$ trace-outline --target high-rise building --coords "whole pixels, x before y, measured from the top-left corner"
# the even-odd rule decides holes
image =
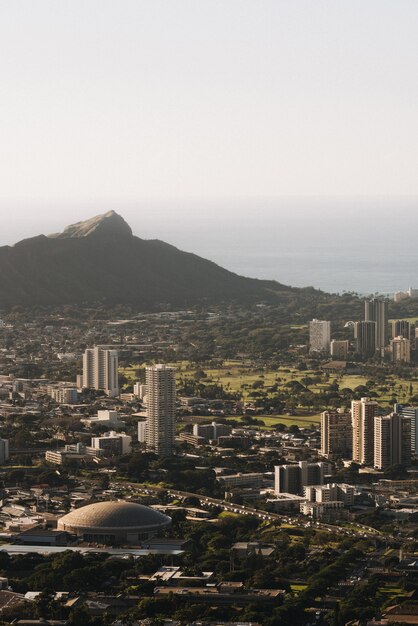
[[[352,401],[351,409],[353,433],[352,460],[362,465],[374,466],[374,422],[378,407],[378,403],[367,398],[361,398],[361,400]]]
[[[411,326],[409,321],[405,320],[393,320],[391,324],[392,328],[392,338],[401,336],[407,339],[411,339]]]
[[[388,345],[388,303],[385,299],[373,298],[370,300],[365,300],[365,321],[372,321],[376,322],[376,350],[380,352],[384,348]]]
[[[9,440],[0,438],[0,465],[4,464],[8,459],[9,461]]]
[[[98,390],[104,390],[108,396],[114,397],[119,395],[118,376],[118,352],[114,350],[103,349],[97,346],[86,350],[83,356],[83,387]]]
[[[402,416],[409,417],[411,421],[411,450],[412,454],[418,456],[418,407],[409,406],[405,406],[400,404],[394,404],[394,412],[399,414]]]
[[[161,364],[146,368],[147,421],[146,434],[147,449],[154,451],[159,455],[166,456],[171,456],[174,452],[175,422],[176,394],[175,371],[173,368]]]
[[[375,416],[375,422],[374,445],[374,465],[377,469],[382,470],[397,464],[409,465],[411,458],[411,421],[410,417],[400,415],[396,413],[384,416]]]
[[[330,353],[331,331],[331,322],[322,320],[313,319],[309,324],[309,349],[311,353]]]
[[[328,463],[321,462],[315,463],[309,463],[306,461],[300,461],[300,463],[277,466],[275,466],[275,494],[285,493],[289,493],[297,495],[302,495],[304,487],[311,485],[322,485],[324,482],[324,476],[325,472],[328,467]]]
[[[330,352],[332,357],[337,360],[346,360],[348,355],[349,345],[349,340],[332,340],[330,346]]]
[[[321,455],[331,459],[340,457],[343,458],[351,458],[352,454],[352,445],[353,437],[351,412],[339,409],[335,411],[324,411],[321,415]]]
[[[376,322],[372,321],[360,321],[355,323],[354,328],[354,337],[356,341],[356,350],[358,354],[367,357],[372,357],[376,351]]]
[[[390,348],[392,357],[392,361],[396,363],[403,362],[410,362],[411,352],[411,347],[410,340],[402,336],[398,336],[390,341]]]

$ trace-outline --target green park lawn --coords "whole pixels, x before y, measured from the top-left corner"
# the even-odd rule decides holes
[[[201,380],[204,384],[219,383],[227,390],[241,393],[243,400],[252,400],[254,391],[253,384],[257,381],[263,384],[257,391],[261,391],[276,384],[280,388],[291,381],[300,381],[304,378],[309,377],[313,378],[318,376],[320,372],[310,371],[302,371],[292,368],[283,367],[273,371],[254,367],[249,360],[226,360],[220,368],[202,367],[207,377]],[[378,401],[385,407],[389,407],[392,403],[392,397],[396,396],[399,402],[404,403],[409,402],[410,394],[410,384],[412,388],[412,395],[418,395],[418,378],[410,381],[393,376],[388,376],[385,384],[378,386],[374,389],[378,394]],[[347,388],[353,390],[360,386],[365,385],[367,381],[366,376],[349,374],[341,376],[336,374],[331,374],[327,382],[317,383],[308,385],[309,390],[314,393],[320,393],[336,380],[340,389]],[[177,380],[194,377],[199,368],[187,361],[180,361],[169,364],[177,369]],[[265,427],[270,427],[276,422],[277,417],[284,424],[306,422],[303,416],[290,419],[289,416],[266,417],[267,422]],[[131,382],[138,380],[138,367],[131,366],[120,370]],[[316,417],[312,422],[318,422],[320,418]]]
[[[301,428],[305,427],[309,427],[313,424],[317,426],[320,422],[320,414],[314,414],[316,415],[302,416],[279,415],[271,416],[256,415],[254,418],[263,422],[264,424],[263,429],[271,429],[280,423],[288,427],[292,425],[295,425]],[[230,420],[234,420],[241,421],[243,416],[232,416],[225,419]]]

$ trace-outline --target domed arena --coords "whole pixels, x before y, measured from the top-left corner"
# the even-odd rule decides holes
[[[151,508],[137,503],[122,501],[106,501],[91,504],[81,507],[60,518],[57,525],[58,530],[66,531],[75,534],[84,541],[112,545],[137,544],[156,535],[171,524],[171,518]]]

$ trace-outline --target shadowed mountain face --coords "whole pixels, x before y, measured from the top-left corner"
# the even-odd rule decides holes
[[[102,302],[110,304],[122,303],[148,307],[164,303],[179,305],[203,302],[239,301],[244,302],[279,299],[281,294],[293,290],[273,281],[263,281],[241,277],[224,269],[212,262],[192,254],[180,251],[175,247],[158,240],[143,240],[133,235],[130,227],[117,213],[111,211],[100,216],[69,226],[61,233],[48,236],[42,235],[21,241],[12,247],[8,246],[0,247],[0,307],[9,307],[17,304],[32,305],[84,304]]]

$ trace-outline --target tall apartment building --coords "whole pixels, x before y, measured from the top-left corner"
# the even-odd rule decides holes
[[[353,434],[351,413],[341,409],[330,411],[324,411],[321,415],[321,455],[331,459],[336,458],[352,458],[352,450]]]
[[[374,423],[377,412],[378,406],[377,402],[373,401],[368,398],[361,398],[361,400],[352,401],[351,409],[353,433],[352,456],[352,460],[362,465],[374,466]]]
[[[147,421],[146,434],[146,439],[147,449],[154,451],[159,455],[164,456],[171,456],[174,452],[175,422],[176,395],[175,370],[162,364],[146,368]]]
[[[102,390],[109,396],[114,397],[119,395],[118,374],[118,352],[114,350],[103,349],[97,346],[86,350],[83,356],[83,387],[91,389]]]
[[[385,299],[373,298],[365,301],[365,321],[372,321],[376,322],[376,350],[380,351],[388,345],[388,303]]]
[[[418,456],[418,407],[409,406],[405,406],[400,404],[394,404],[394,412],[402,416],[409,417],[411,421],[411,452],[414,456]]]
[[[346,360],[348,356],[349,346],[349,340],[332,340],[330,345],[330,349],[331,355],[334,359],[339,360]]]
[[[331,322],[322,320],[313,319],[309,324],[309,351],[312,353],[318,352],[319,353],[330,353],[331,333]]]
[[[9,440],[0,438],[0,463],[1,465],[5,463],[9,458]]]
[[[302,495],[304,487],[312,485],[322,485],[324,482],[324,475],[329,465],[323,462],[309,463],[306,461],[300,461],[300,463],[277,466],[275,466],[275,494],[288,493],[298,495]]]
[[[361,355],[367,357],[372,357],[376,351],[376,322],[372,321],[360,321],[355,323],[354,328],[354,337],[356,341],[356,352]]]
[[[395,336],[390,342],[390,346],[392,361],[396,363],[404,362],[405,363],[409,363],[411,358],[411,344],[410,340],[402,336]]]
[[[401,336],[407,339],[411,339],[411,325],[409,321],[405,320],[393,320],[391,324],[392,328],[392,338]]]
[[[396,413],[384,416],[375,416],[375,422],[374,445],[374,465],[377,469],[382,470],[397,464],[409,465],[411,458],[411,421],[410,417],[400,415]]]

